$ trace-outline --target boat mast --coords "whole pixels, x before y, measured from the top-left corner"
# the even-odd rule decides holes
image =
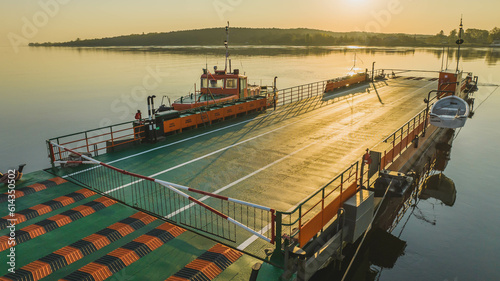
[[[459,71],[459,67],[460,53],[460,48],[462,43],[463,45],[464,41],[462,38],[463,28],[462,20],[462,16],[461,19],[459,33],[459,38],[456,42],[457,46],[458,44],[457,57],[457,64],[456,73],[460,72]]]
[[[354,55],[354,62],[353,66],[349,72],[349,75],[352,75],[350,73],[354,72],[355,71],[356,63],[356,52]]]
[[[354,62],[353,66],[352,71],[355,71],[356,65],[356,59],[357,61],[356,52],[354,55]]]
[[[226,31],[226,39],[224,43],[226,51],[225,64],[225,73],[227,70],[228,61],[229,53],[228,48],[229,32],[229,21],[227,22]]]
[[[442,58],[441,71],[443,71],[444,63],[445,49],[444,45],[443,47],[442,54]]]

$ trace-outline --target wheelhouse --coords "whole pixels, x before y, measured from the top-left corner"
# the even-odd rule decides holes
[[[248,86],[247,77],[243,75],[240,75],[238,69],[235,69],[233,73],[228,73],[223,70],[215,70],[215,73],[211,73],[205,70],[201,77],[201,94],[224,95],[232,96],[237,95],[239,99],[248,98]]]

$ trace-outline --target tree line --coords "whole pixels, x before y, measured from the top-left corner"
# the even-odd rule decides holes
[[[465,30],[462,37],[465,43],[463,44],[486,45],[491,44],[500,41],[500,28],[496,27],[490,30],[491,31],[472,28]],[[457,29],[451,30],[447,36],[443,30],[433,36],[426,39],[427,43],[432,44],[450,44],[455,43],[458,37],[458,33]]]
[[[296,29],[258,28],[231,28],[230,33],[230,45],[268,45],[301,46],[325,46],[348,45],[383,46],[440,46],[448,44],[454,44],[458,37],[457,30],[453,30],[446,36],[443,30],[435,35],[388,34],[380,33],[356,32],[334,32],[301,28]],[[96,39],[78,39],[67,42],[61,42],[29,43],[30,46],[96,47],[115,46],[179,46],[202,45],[221,45],[227,37],[220,27],[204,29],[177,31],[162,33],[146,33]],[[500,28],[496,27],[490,31],[471,28],[464,31],[465,45],[477,46],[484,46],[500,40]]]

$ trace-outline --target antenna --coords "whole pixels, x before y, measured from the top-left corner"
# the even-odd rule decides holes
[[[356,53],[354,53],[354,63],[350,71],[351,72],[355,71],[356,61]]]
[[[459,38],[456,42],[457,46],[458,44],[457,57],[457,66],[456,71],[458,74],[459,70],[459,66],[460,54],[460,48],[462,43],[463,45],[464,41],[462,38],[463,29],[462,18],[464,16],[461,16],[460,26],[459,33]]]
[[[225,66],[225,71],[227,71],[228,61],[229,54],[228,49],[229,32],[229,21],[227,22],[226,31],[226,39],[224,43],[226,49]]]
[[[448,64],[449,57],[450,47],[448,46],[446,54],[446,69],[445,67],[446,71],[448,68],[449,62]]]
[[[442,53],[442,57],[441,68],[441,72],[443,70],[444,62],[445,51],[445,47],[443,46]]]

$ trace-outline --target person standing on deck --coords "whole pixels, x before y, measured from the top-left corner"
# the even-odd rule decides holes
[[[137,110],[137,113],[135,115],[135,119],[140,123],[142,123],[142,114],[140,110]]]
[[[140,110],[137,110],[137,113],[135,115],[135,119],[140,120],[142,119],[142,114]]]

